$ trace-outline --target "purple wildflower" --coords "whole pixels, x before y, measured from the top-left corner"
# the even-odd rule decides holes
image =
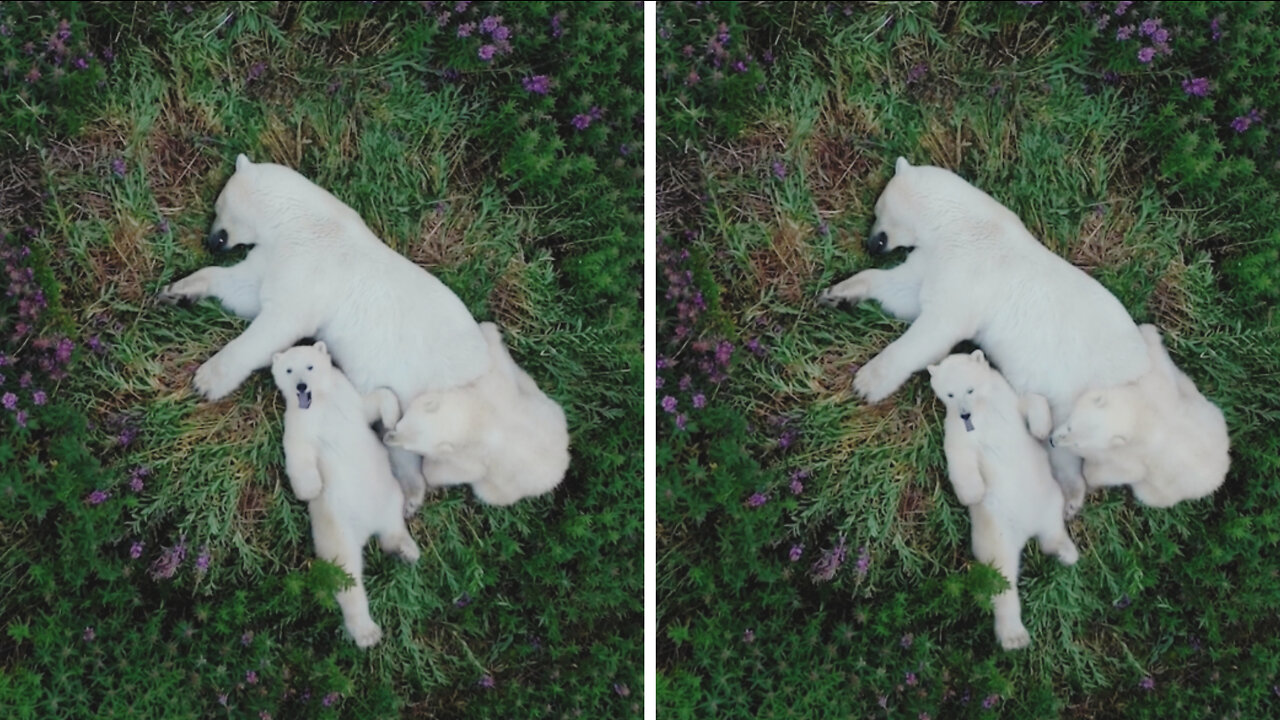
[[[778,444],[779,448],[785,450],[791,447],[797,438],[797,433],[793,430],[785,430],[778,440]]]
[[[247,82],[252,82],[257,80],[264,74],[267,65],[263,62],[258,62],[253,65],[250,68],[247,75]]]
[[[42,390],[37,390],[32,395],[32,401],[34,405],[39,406],[45,405],[47,401],[47,394]]]
[[[716,363],[724,367],[728,366],[734,346],[727,341],[722,341],[717,344],[715,354]]]
[[[173,546],[164,549],[159,557],[152,563],[151,574],[153,579],[167,579],[172,577],[185,558],[187,550],[184,536]]]
[[[1130,39],[1135,29],[1133,25],[1126,25],[1116,29],[1116,40],[1123,41]]]
[[[1137,59],[1144,64],[1149,64],[1153,59],[1155,55],[1155,48],[1151,47],[1142,47],[1137,54]]]
[[[485,61],[491,61],[496,51],[496,47],[491,44],[485,44],[480,47],[478,51],[478,56]]]
[[[1155,684],[1154,680],[1151,676],[1147,676],[1140,681],[1139,686],[1143,689],[1149,691],[1154,690]]]
[[[674,396],[668,395],[661,400],[661,405],[664,411],[668,413],[674,413],[677,407],[678,401]]]
[[[145,547],[144,543],[135,540],[131,545],[130,550],[130,557],[133,559],[137,559],[141,557]]]
[[[803,483],[797,478],[793,477],[790,482],[790,490],[793,495],[800,495],[804,489]]]
[[[1163,28],[1158,28],[1151,34],[1151,38],[1154,44],[1158,45],[1162,45],[1168,42],[1169,38],[1169,31]]]
[[[562,24],[564,17],[564,12],[554,15],[550,21],[551,31],[551,37],[558,39],[563,35],[563,28]]]
[[[126,164],[122,158],[117,157],[111,161],[110,166],[112,173],[119,178],[123,178],[126,172]]]
[[[492,33],[492,37],[495,41],[502,42],[508,40],[510,36],[510,28],[503,26],[498,26]]]
[[[494,32],[501,24],[502,18],[499,16],[493,16],[491,15],[486,17],[481,21],[480,26],[481,31],[487,34]]]
[[[915,673],[911,672],[907,672],[905,676],[905,683],[909,686],[916,686],[918,683],[918,679]]]
[[[925,63],[921,62],[913,66],[908,72],[906,80],[907,84],[913,84],[918,82],[924,78],[928,73],[930,67]]]
[[[744,643],[750,644],[755,641],[755,635],[753,629],[746,629],[743,633],[742,639]]]
[[[799,561],[802,556],[804,548],[803,544],[798,544],[792,546],[789,552],[789,558],[792,563]]]
[[[739,73],[745,73],[749,70],[747,63],[741,60],[739,60],[732,64],[732,69]]]
[[[982,704],[984,709],[990,709],[994,707],[1000,701],[1000,696],[995,694],[991,694],[984,699]]]
[[[201,546],[200,551],[195,562],[197,571],[202,574],[207,572],[210,563],[211,557],[206,546]]]
[[[762,506],[768,502],[768,495],[757,492],[751,495],[746,502],[746,505],[751,508],[757,508]]]
[[[1149,37],[1153,35],[1160,26],[1160,21],[1152,18],[1147,18],[1141,22],[1138,29],[1141,35],[1145,37]]]
[[[630,696],[631,692],[629,688],[626,684],[614,682],[613,689],[618,696],[625,698]]]
[[[914,639],[913,634],[909,633],[904,634],[900,640],[900,646],[904,649],[908,649],[912,646]]]
[[[1250,127],[1251,121],[1249,117],[1245,116],[1237,116],[1232,122],[1230,126],[1237,133],[1243,133]]]
[[[1206,76],[1197,78],[1187,79],[1182,81],[1182,87],[1185,93],[1192,96],[1201,97],[1205,97],[1209,91],[1209,80]]]
[[[859,577],[865,577],[869,569],[870,559],[869,553],[866,547],[864,546],[859,548],[859,556],[856,562],[855,570]]]
[[[259,716],[259,720],[272,720],[272,716],[271,716],[270,712],[264,709],[260,711]]]
[[[665,380],[662,376],[657,376],[655,381],[655,385],[656,389],[663,389],[665,385]]]
[[[472,22],[460,24],[457,28],[456,33],[457,37],[466,38],[471,36],[474,32],[476,28],[476,24]]]
[[[89,504],[94,506],[102,504],[110,498],[110,493],[102,490],[95,490],[88,495],[87,500]]]
[[[18,398],[13,392],[6,392],[0,400],[6,410],[13,411],[16,407]]]
[[[1123,0],[1117,3],[1114,13],[1118,16],[1123,16],[1131,5],[1133,4],[1132,0]]]
[[[91,626],[87,626],[84,631],[83,636],[83,640],[88,643],[89,642],[93,642],[96,636],[95,628]]]
[[[41,79],[42,75],[38,67],[33,65],[29,72],[25,76],[26,81],[30,84],[33,84],[37,82]]]
[[[253,631],[247,631],[242,634],[241,640],[242,646],[246,646],[250,645],[253,640],[254,636]]]
[[[1210,22],[1211,37],[1214,42],[1220,41],[1222,34],[1220,27],[1220,18],[1216,17]]]
[[[706,403],[706,398],[704,394],[698,393],[693,396],[692,401],[693,407],[696,409],[701,409],[705,407]]]
[[[455,4],[454,8],[454,12],[460,14],[466,12],[471,4],[471,0],[461,0]]]
[[[26,428],[28,419],[28,414],[26,410],[19,410],[15,415],[15,423],[20,427]]]
[[[339,693],[332,692],[327,694],[326,694],[322,700],[322,705],[325,707],[329,707],[333,705],[340,697]]]
[[[787,169],[784,163],[780,160],[775,160],[772,164],[772,172],[776,179],[784,179],[787,175]]]
[[[526,91],[542,95],[546,95],[550,88],[550,78],[546,75],[537,75],[524,78],[522,82],[523,86]]]
[[[581,131],[586,129],[591,125],[592,119],[590,115],[586,114],[577,114],[572,118],[571,123],[577,130]]]
[[[677,429],[682,431],[686,429],[687,425],[687,416],[682,413],[677,415],[675,422]]]
[[[811,567],[811,574],[815,580],[824,581],[830,581],[835,575],[847,556],[846,538],[841,535],[836,546],[828,550],[824,550],[821,557]]]
[[[248,670],[245,674],[245,679],[248,684],[253,685],[257,684],[258,680],[257,673],[253,670]]]
[[[481,687],[487,689],[491,689],[495,687],[496,683],[495,679],[489,674],[485,674],[479,679],[478,684]]]
[[[464,608],[472,604],[473,598],[465,591],[454,603],[456,608]]]

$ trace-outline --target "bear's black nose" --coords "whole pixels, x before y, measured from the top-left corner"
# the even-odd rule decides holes
[[[887,234],[882,231],[869,237],[866,241],[866,248],[869,253],[874,254],[881,254],[886,252],[888,241]]]
[[[1054,437],[1051,435],[1049,438],[1049,446],[1052,448],[1056,448],[1056,443]]]
[[[298,384],[296,389],[300,392],[307,392],[307,384],[304,382]]]
[[[228,238],[228,234],[225,229],[221,229],[209,234],[205,241],[206,248],[212,252],[218,252],[225,248]]]
[[[960,415],[961,419],[966,421],[970,419],[971,415],[970,413],[963,413]]]

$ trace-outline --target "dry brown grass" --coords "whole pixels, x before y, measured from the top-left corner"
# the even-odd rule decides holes
[[[750,253],[750,263],[758,292],[762,295],[771,288],[780,299],[791,305],[800,305],[808,299],[805,284],[814,274],[815,264],[807,238],[811,230],[785,218],[778,220],[770,245]]]
[[[114,287],[120,298],[135,303],[141,302],[147,295],[146,285],[159,274],[159,263],[146,239],[150,227],[130,215],[122,214],[114,221],[111,242],[90,248],[88,264],[93,286],[102,289]]]
[[[494,321],[508,333],[519,334],[531,325],[529,294],[526,284],[527,264],[521,256],[512,256],[505,269],[498,275],[488,299],[489,305]]]
[[[211,205],[211,194],[221,177],[212,174],[222,163],[217,149],[205,144],[204,138],[218,136],[223,129],[218,119],[206,109],[195,107],[181,102],[175,94],[164,99],[164,107],[147,139],[145,162],[148,180],[161,213],[167,216],[179,214],[191,208],[204,208]]]

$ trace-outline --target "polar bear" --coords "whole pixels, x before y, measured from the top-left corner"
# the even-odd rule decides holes
[[[1156,326],[1144,324],[1140,329],[1146,341],[1152,365],[1152,370],[1133,382],[1087,392],[1078,399],[1068,419],[1057,428],[1050,439],[1053,445],[1070,449],[1084,457],[1084,476],[1090,488],[1129,484],[1136,498],[1148,506],[1169,507],[1180,501],[1201,498],[1213,493],[1224,481],[1230,465],[1229,438],[1222,411],[1199,392],[1192,381],[1171,362]]]
[[[272,355],[305,338],[323,339],[356,388],[365,394],[380,386],[392,389],[402,407],[422,392],[449,388],[475,380],[489,369],[484,337],[462,301],[436,278],[379,241],[355,211],[290,168],[268,163],[255,164],[242,154],[237,157],[235,171],[216,200],[216,216],[205,245],[213,252],[244,245],[254,246],[240,263],[227,267],[206,267],[161,289],[157,299],[168,302],[216,297],[227,310],[252,321],[246,330],[203,364],[196,373],[193,386],[204,397],[215,401],[236,389],[255,369],[269,366]],[[397,449],[391,452],[392,465],[408,499],[406,512],[414,513],[423,501],[425,488],[419,456]]]
[[[1051,472],[1047,453],[1041,441],[1052,429],[1048,402],[1040,395],[1018,395],[1000,373],[990,367],[981,349],[968,355],[954,354],[927,368],[933,390],[946,407],[944,445],[949,477],[960,502],[970,508],[973,553],[980,562],[991,564],[1006,578],[1010,587],[993,598],[996,636],[1005,650],[1027,647],[1031,639],[1021,620],[1021,608],[1017,588],[1021,552],[1029,538],[1036,537],[1042,551],[1056,555],[1064,565],[1073,565],[1078,559],[1078,551],[1067,532],[1064,521],[1064,497]]]
[[[381,630],[371,617],[362,577],[362,552],[369,538],[376,535],[384,552],[393,553],[412,565],[421,555],[404,522],[404,493],[391,472],[387,451],[369,425],[380,419],[385,428],[399,421],[399,405],[391,391],[381,388],[363,397],[340,371],[333,367],[324,342],[309,346],[299,346],[272,356],[272,375],[286,402],[284,437],[285,466],[295,497],[308,503],[317,556],[338,565],[352,577],[355,586],[336,593],[346,628],[359,648],[369,648],[381,639]]]
[[[893,177],[875,204],[876,217],[866,248],[877,255],[902,247],[914,248],[903,263],[890,269],[867,269],[823,291],[817,301],[828,306],[874,299],[892,316],[912,323],[906,332],[860,369],[853,384],[857,393],[873,404],[886,398],[916,372],[946,356],[957,343],[968,339],[982,347],[1017,392],[1040,394],[1048,400],[1055,420],[1065,418],[1077,397],[1088,389],[1126,383],[1144,374],[1149,366],[1143,339],[1122,304],[1099,283],[1040,244],[1011,211],[952,172],[933,166],[913,166],[899,157]],[[1085,498],[1080,458],[1064,448],[1050,451],[1054,474],[1066,494],[1068,518],[1075,514]]]
[[[477,498],[491,505],[508,505],[519,499],[548,492],[560,483],[570,462],[568,429],[563,409],[539,389],[531,378],[514,363],[503,343],[499,329],[491,322],[479,325],[487,341],[490,358],[489,372],[471,384],[444,391],[427,391],[413,400],[396,427],[384,436],[384,442],[393,447],[401,447],[424,455],[424,473],[440,484],[470,483]]]

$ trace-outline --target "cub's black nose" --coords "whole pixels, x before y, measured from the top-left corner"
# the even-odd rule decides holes
[[[867,238],[865,246],[868,252],[872,254],[881,254],[887,251],[888,238],[886,233],[882,231]]]
[[[960,415],[961,419],[966,421],[970,419],[971,415],[970,413],[963,413]]]
[[[299,383],[297,386],[297,390],[300,392],[306,392],[308,387],[306,383],[304,381],[303,383]]]
[[[228,238],[228,234],[225,228],[217,231],[210,233],[205,240],[205,245],[208,250],[212,252],[218,252],[225,248]]]

